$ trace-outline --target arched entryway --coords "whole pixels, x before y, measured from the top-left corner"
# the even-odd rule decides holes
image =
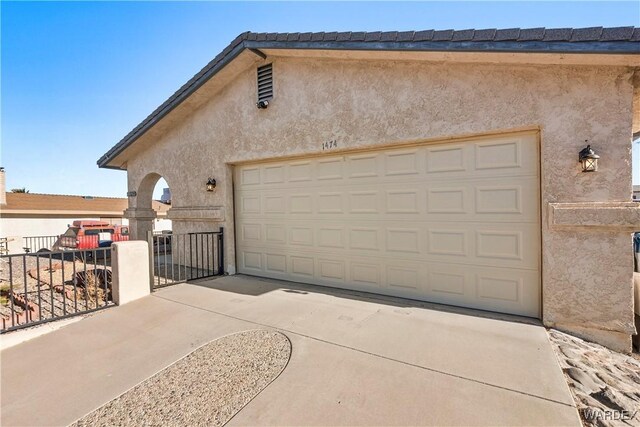
[[[167,213],[171,206],[171,188],[166,179],[158,173],[153,172],[146,175],[140,182],[135,190],[129,192],[129,207],[125,212],[125,217],[129,219],[131,238],[135,240],[147,240],[149,231],[154,231],[158,232],[172,230],[172,221],[168,219]]]

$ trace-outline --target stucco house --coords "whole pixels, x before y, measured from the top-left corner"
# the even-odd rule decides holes
[[[634,325],[632,231],[640,229],[640,206],[632,201],[631,136],[640,129],[640,28],[597,28],[573,29],[522,29],[443,31],[304,33],[243,33],[98,161],[100,167],[127,170],[129,195],[127,214],[134,237],[144,239],[154,218],[150,199],[155,182],[162,176],[171,188],[172,206],[168,213],[175,232],[207,231],[225,227],[225,271],[350,289],[538,318],[544,323],[622,351],[630,351]],[[597,171],[585,172],[578,155],[588,144],[599,157]],[[205,191],[210,178],[216,179],[216,191]]]

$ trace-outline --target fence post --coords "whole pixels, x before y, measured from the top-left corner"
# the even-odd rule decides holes
[[[193,243],[192,245],[193,239],[193,233],[188,233],[189,239],[189,264],[190,272],[189,276],[187,280],[189,280],[193,279]]]
[[[218,243],[219,241],[218,248],[218,275],[223,275],[224,273],[224,228],[220,226],[220,233],[218,236]]]
[[[155,274],[154,265],[154,248],[153,241],[154,237],[153,235],[153,231],[148,231],[147,234],[148,249],[149,271],[149,288],[150,292],[153,291],[153,287]]]
[[[21,236],[7,236],[7,245],[8,253],[11,254],[19,254],[24,253],[23,244],[23,237]]]
[[[148,295],[150,294],[149,284],[151,279],[147,276],[151,269],[145,264],[149,262],[149,257],[147,245],[144,241],[124,241],[113,243],[111,247],[112,253],[112,286],[113,300],[116,304],[121,305]]]

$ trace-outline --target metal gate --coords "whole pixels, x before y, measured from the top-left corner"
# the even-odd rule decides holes
[[[151,273],[151,290],[192,280],[224,275],[224,247],[223,230],[221,226],[219,231],[186,233],[180,234],[161,232],[149,232],[148,237]]]

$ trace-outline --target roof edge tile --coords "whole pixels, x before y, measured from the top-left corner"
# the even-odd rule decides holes
[[[420,49],[420,44],[436,42],[448,46],[482,46],[481,50],[489,52],[496,51],[503,51],[505,42],[515,44],[515,51],[531,52],[532,47],[525,43],[538,43],[536,49],[541,50],[540,43],[550,46],[561,42],[563,47],[558,53],[571,51],[572,44],[577,46],[592,42],[594,46],[593,51],[586,51],[583,47],[575,48],[575,52],[588,53],[612,53],[607,50],[607,43],[636,43],[640,41],[640,27],[616,27],[612,28],[594,27],[573,29],[569,28],[546,29],[541,27],[525,29],[472,29],[456,31],[452,30],[394,31],[367,33],[363,32],[267,33],[242,32],[219,54],[173,94],[122,139],[105,153],[97,162],[100,167],[110,167],[109,161],[134,142],[159,120],[211,77],[245,47],[245,43],[259,44],[280,43],[298,43],[303,42],[311,46],[316,43],[324,45],[331,43],[348,49],[350,44],[374,41],[380,44],[373,44],[373,49],[386,49],[386,45],[393,43],[394,48],[400,49],[404,43],[412,44],[411,50]],[[625,53],[640,54],[640,43],[637,48],[627,49]],[[491,49],[492,44],[496,46],[495,50]],[[423,47],[423,50],[436,49]]]

